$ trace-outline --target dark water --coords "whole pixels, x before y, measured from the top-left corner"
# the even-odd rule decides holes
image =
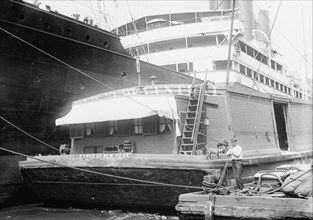
[[[67,220],[71,219],[80,220],[97,220],[101,219],[110,220],[163,220],[163,219],[170,220],[178,220],[179,218],[173,213],[169,214],[148,212],[135,211],[115,210],[103,210],[97,209],[93,210],[89,209],[67,208],[57,208],[44,206],[43,204],[33,204],[29,205],[18,206],[5,208],[0,209],[0,220],[42,220],[63,219]]]

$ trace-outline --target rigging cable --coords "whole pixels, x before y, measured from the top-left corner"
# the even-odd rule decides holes
[[[301,57],[305,58],[305,57],[297,47],[285,36],[286,35],[282,33],[276,25],[275,29],[288,43]],[[269,20],[270,19],[266,16],[265,15],[264,17]],[[261,11],[261,14],[262,12],[264,16],[264,13],[264,12]],[[310,65],[312,65],[311,61],[310,63],[309,61]],[[258,8],[260,9],[259,6]],[[299,0],[298,1],[299,3]],[[303,16],[303,13],[302,14]]]
[[[34,139],[46,146],[53,149],[57,151],[59,151],[58,149],[44,142],[30,134],[26,132],[9,121],[0,115],[0,118],[7,123],[21,132]]]
[[[149,184],[153,184],[155,185],[172,187],[183,188],[197,189],[201,190],[203,188],[201,187],[193,186],[181,185],[165,183],[156,182],[152,181],[143,180],[132,178],[120,176],[109,174],[99,172],[85,169],[82,168],[69,166],[57,163],[58,162],[49,161],[45,160],[35,157],[24,154],[10,150],[0,147],[0,150],[2,150],[15,154],[22,156],[24,156],[31,159],[46,163],[63,167],[68,168],[75,170],[93,174],[109,177],[137,182]]]
[[[149,62],[148,55],[147,57],[147,52],[146,52],[140,37],[139,34],[138,30],[134,21],[134,19],[132,15],[131,11],[129,7],[128,0],[126,0],[127,7],[131,18],[134,29],[135,32],[137,37],[138,37],[140,43],[140,47],[142,50],[144,55],[145,55],[147,62]],[[139,57],[139,52],[135,55]],[[127,36],[127,33],[126,34]]]

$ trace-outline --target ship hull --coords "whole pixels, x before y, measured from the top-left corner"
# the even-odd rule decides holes
[[[34,160],[30,160],[20,163],[21,170],[23,178],[42,200],[50,204],[81,205],[85,205],[101,207],[119,207],[146,208],[161,209],[166,208],[173,209],[178,201],[178,197],[181,193],[200,191],[202,190],[202,182],[205,175],[215,175],[219,176],[221,171],[225,165],[226,160],[208,160],[203,156],[161,155],[145,155],[109,154],[105,155],[101,154],[94,154],[92,155],[75,155],[43,157],[37,157],[40,161]],[[280,165],[286,164],[303,163],[312,158],[312,152],[303,152],[280,156],[273,156],[254,158],[247,158],[243,160],[244,168],[243,176],[245,181],[250,181],[258,170],[273,169]],[[227,179],[231,180],[232,175],[230,162],[228,166]]]

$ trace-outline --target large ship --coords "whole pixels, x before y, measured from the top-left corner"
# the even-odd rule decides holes
[[[100,29],[87,20],[82,21],[62,15],[48,7],[43,10],[36,5],[19,0],[2,0],[0,4],[0,95],[1,99],[0,110],[0,144],[1,148],[7,149],[28,155],[42,154],[40,155],[59,154],[59,145],[66,142],[68,138],[68,130],[55,128],[55,119],[67,113],[73,100],[99,93],[127,87],[151,84],[151,80],[158,83],[191,83],[192,78],[162,67],[135,59],[121,45],[120,39],[116,34]],[[20,186],[21,180],[18,170],[18,161],[26,158],[0,150],[0,165],[1,169],[0,182],[0,203],[9,200],[12,193]]]
[[[179,6],[168,5],[165,14],[157,8],[146,13],[143,9],[139,15],[129,22],[119,26],[114,30],[121,38],[122,44],[133,54],[137,55],[143,60],[189,75],[195,75],[202,80],[208,71],[208,80],[217,84],[224,83],[228,80],[231,84],[237,83],[265,93],[270,93],[304,99],[312,99],[312,80],[293,72],[284,61],[280,51],[275,48],[275,44],[271,38],[272,30],[275,24],[270,20],[269,11],[261,9],[256,13],[254,1],[235,1],[234,12],[234,20],[232,16],[232,0],[212,0],[205,3],[192,4],[192,10],[187,7],[183,10]],[[230,50],[229,51],[230,29],[232,19],[233,21],[233,29]],[[228,50],[230,54],[229,72],[227,77]]]

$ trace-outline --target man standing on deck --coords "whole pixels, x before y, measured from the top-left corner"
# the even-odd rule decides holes
[[[231,141],[231,146],[229,150],[227,151],[226,155],[230,156],[232,161],[232,165],[233,175],[235,179],[236,183],[237,186],[240,190],[244,188],[243,181],[241,177],[242,172],[243,168],[243,164],[242,159],[243,158],[242,149],[237,143],[237,139],[236,138],[232,138]]]

